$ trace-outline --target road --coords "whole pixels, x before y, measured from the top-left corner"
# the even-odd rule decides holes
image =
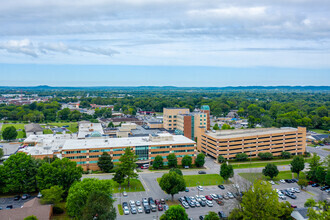
[[[321,158],[322,159],[323,159],[329,155],[330,153],[330,151],[322,150],[325,149],[330,149],[330,147],[328,144],[327,146],[323,146],[319,148],[311,147],[307,146],[306,148],[308,152],[313,153],[317,153]]]

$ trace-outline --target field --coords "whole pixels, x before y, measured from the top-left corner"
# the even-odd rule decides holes
[[[26,124],[23,124],[19,123],[21,124],[2,124],[1,132],[3,132],[5,128],[12,126],[14,126],[16,129],[17,130],[21,129],[22,130],[24,129],[24,125]],[[18,139],[23,138],[24,132],[22,131],[17,131],[18,133],[17,139],[18,137]]]
[[[193,187],[199,185],[206,186],[223,184],[224,182],[223,178],[220,175],[216,174],[203,174],[199,175],[185,175],[183,176],[185,180],[187,188],[188,187]],[[160,179],[162,178],[157,178],[157,181],[160,182]]]
[[[125,191],[128,192],[132,192],[145,191],[145,190],[140,180],[135,179],[131,179],[130,182],[130,186],[128,189],[127,181],[126,181],[121,185],[121,189],[119,191],[119,184],[114,181],[112,181],[113,187],[114,185],[113,192],[113,193],[117,193]]]
[[[240,176],[250,181],[250,182],[254,182],[254,180],[259,179],[267,180],[271,180],[270,178],[263,175],[261,174],[263,173],[239,173]],[[274,181],[279,181],[281,179],[291,179],[293,178],[292,173],[291,171],[282,171],[280,172],[279,172],[278,176],[273,178]],[[298,175],[294,174],[294,178],[298,177],[296,176]]]
[[[326,130],[318,129],[310,129],[311,131],[321,134],[328,134],[330,133]]]
[[[60,127],[65,126],[70,126],[66,128],[71,131],[73,133],[79,132],[78,131],[78,123],[76,122],[66,122],[68,123],[62,122],[64,123],[60,122],[51,122],[53,123],[48,123],[47,125]]]
[[[262,162],[258,163],[254,162],[253,164],[253,161],[250,165],[250,163],[238,164],[232,164],[233,168],[236,169],[253,168],[264,167],[269,163],[270,163],[274,164],[278,166],[283,165],[288,165],[290,164],[292,160],[283,161],[273,162],[271,160],[267,162]]]

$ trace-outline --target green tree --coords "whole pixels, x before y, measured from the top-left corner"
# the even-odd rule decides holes
[[[274,122],[274,121],[270,116],[266,115],[264,116],[262,116],[261,119],[261,124],[262,126],[267,128],[272,127],[272,126]]]
[[[14,126],[11,126],[7,127],[3,130],[2,135],[3,139],[6,140],[12,140],[16,139],[16,138],[18,134],[15,127]]]
[[[228,130],[233,128],[231,126],[227,124],[223,124],[221,128],[223,130]]]
[[[63,109],[59,111],[58,111],[57,115],[60,120],[65,120],[65,121],[69,120],[69,116],[71,112],[69,108],[65,108]]]
[[[329,112],[327,108],[324,106],[320,106],[322,107],[318,107],[316,110],[317,115],[321,118],[324,117],[328,117]]]
[[[172,205],[174,206],[170,206],[170,207],[160,218],[160,220],[188,220],[188,216],[185,210],[182,206],[178,205]]]
[[[319,156],[315,153],[314,153],[310,160],[309,164],[308,179],[312,180],[313,181],[317,181],[317,177],[316,174],[317,168],[321,166],[322,165],[320,156]]]
[[[315,200],[311,197],[312,198],[308,198],[304,204],[304,207],[312,207],[316,206],[316,204]]]
[[[304,163],[304,158],[301,156],[295,156],[290,164],[291,164],[291,171],[297,174],[297,175],[299,179],[299,172],[303,170],[305,166]]]
[[[219,125],[217,123],[213,126],[213,130],[220,130]]]
[[[56,185],[54,186],[53,186],[49,189],[45,189],[41,191],[42,196],[41,201],[42,204],[57,204],[62,201],[62,198],[65,192],[66,191],[62,189],[62,187]]]
[[[183,175],[182,171],[178,168],[172,168],[168,171],[171,172],[175,172],[180,175],[183,176]]]
[[[330,185],[330,171],[328,167],[327,173],[325,179],[325,183],[328,185]]]
[[[182,164],[182,166],[185,167],[186,166],[191,167],[192,163],[192,157],[188,155],[186,155],[182,158],[182,162],[181,160]]]
[[[75,218],[80,219],[85,208],[88,199],[92,192],[102,192],[106,194],[109,198],[112,196],[112,187],[111,180],[101,180],[93,178],[86,178],[79,182],[77,182],[71,186],[68,195],[66,205],[68,215]]]
[[[233,177],[234,175],[234,171],[232,165],[227,165],[227,163],[223,163],[221,166],[220,175],[224,180],[228,180],[228,179]]]
[[[98,220],[115,220],[116,218],[116,211],[113,205],[114,200],[112,200],[109,196],[107,192],[101,191],[94,191],[89,194],[89,195],[86,202],[85,208],[83,209],[82,220],[90,220],[94,218],[96,215]]]
[[[244,153],[238,153],[236,156],[236,160],[239,161],[246,161],[248,159],[248,155]]]
[[[227,160],[221,155],[219,155],[218,157],[218,161],[219,163],[223,163]]]
[[[230,213],[228,219],[233,220],[242,220],[243,218],[243,214],[242,210],[241,210],[238,208],[234,208]]]
[[[212,211],[211,211],[205,216],[204,220],[220,220],[220,218],[217,213],[216,213]]]
[[[48,189],[52,186],[58,185],[62,187],[67,193],[69,189],[74,182],[80,181],[82,174],[83,170],[81,166],[77,166],[76,162],[72,161],[67,158],[61,159],[56,159],[51,163],[43,163],[38,170],[36,177],[38,185],[39,190]]]
[[[114,128],[116,126],[112,123],[114,122],[109,122],[108,127],[110,128]]]
[[[177,167],[177,159],[175,154],[174,153],[170,153],[167,157],[168,163],[168,167],[170,168]]]
[[[5,184],[6,186],[4,190],[5,192],[22,193],[26,193],[35,191],[36,187],[36,176],[38,168],[37,161],[29,155],[22,153],[17,153],[10,156],[3,164],[4,168]]]
[[[113,178],[113,180],[119,184],[121,187],[121,185],[125,180],[125,175],[122,171],[122,169],[117,169],[115,172],[115,174]]]
[[[268,152],[264,153],[259,153],[258,156],[261,160],[271,160],[273,157],[272,153]]]
[[[32,215],[30,216],[29,216],[23,219],[26,220],[38,220],[38,218],[36,216]]]
[[[330,214],[329,203],[328,205],[326,201],[320,201],[315,205],[318,209],[316,210],[312,207],[308,208],[308,211],[307,216],[310,218],[308,219],[319,220],[330,219]]]
[[[242,207],[242,213],[245,219],[287,219],[290,215],[293,210],[288,202],[284,203],[284,205],[279,202],[278,197],[276,191],[272,189],[271,185],[268,183],[265,184],[263,180],[257,180],[249,190],[243,196],[241,205]]]
[[[284,159],[288,159],[292,156],[291,155],[289,152],[285,151],[284,151],[281,153],[281,157]]]
[[[307,187],[308,185],[308,181],[304,172],[300,172],[299,175],[299,179],[297,183],[301,188],[302,189],[304,188],[302,187]]]
[[[271,163],[268,163],[264,169],[262,171],[263,175],[268,176],[272,179],[277,176],[279,172],[276,165]]]
[[[137,173],[135,173],[136,166],[137,167],[136,163],[138,156],[134,154],[134,153],[128,146],[125,150],[125,153],[121,156],[119,160],[120,160],[119,169],[121,169],[127,181],[128,185],[129,188],[130,184],[130,179],[139,177]]]
[[[321,167],[317,167],[315,173],[316,181],[319,183],[323,184],[325,181],[326,173],[325,168],[320,166]]]
[[[159,155],[157,155],[154,160],[152,164],[152,165],[154,169],[158,169],[163,167],[163,157]]]
[[[104,152],[103,153],[99,158],[97,164],[101,170],[107,173],[111,172],[111,170],[112,170],[114,166],[112,160],[112,158],[108,153]]]
[[[180,175],[175,172],[172,172],[164,174],[163,175],[159,183],[160,186],[162,190],[164,190],[166,193],[171,195],[172,197],[172,202],[173,200],[174,194],[176,194],[180,192],[185,190],[186,186],[185,179],[184,181],[183,176]]]
[[[205,163],[205,155],[203,153],[199,153],[196,158],[195,163],[197,167],[202,167]]]

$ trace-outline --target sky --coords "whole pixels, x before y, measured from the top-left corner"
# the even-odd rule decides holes
[[[251,85],[330,85],[330,1],[326,0],[205,0],[201,1],[187,0],[91,0],[12,0],[8,1],[0,0],[0,86],[40,85],[44,84],[56,86],[105,86],[165,85],[188,86],[228,86]]]

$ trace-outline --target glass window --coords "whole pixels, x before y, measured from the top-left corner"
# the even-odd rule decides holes
[[[135,149],[135,153],[138,157],[138,160],[148,160],[149,150],[148,152],[149,147],[147,146],[136,146]]]

